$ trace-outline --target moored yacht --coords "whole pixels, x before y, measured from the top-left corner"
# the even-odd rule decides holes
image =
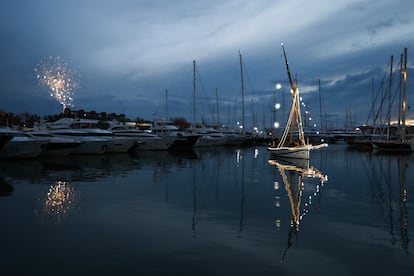
[[[222,129],[221,131],[226,137],[226,145],[229,145],[238,146],[244,143],[247,139],[246,135],[241,134],[232,129]]]
[[[35,137],[47,138],[49,141],[45,148],[40,154],[40,156],[66,156],[70,154],[76,150],[81,144],[81,140],[69,137],[58,137],[47,131],[34,131],[29,133]]]
[[[168,150],[177,138],[173,136],[161,136],[141,130],[131,126],[121,125],[117,125],[108,129],[117,137],[127,137],[134,138],[137,142],[136,149],[140,151],[143,150]]]
[[[80,146],[73,151],[72,154],[102,154],[106,152],[108,148],[109,140],[106,138],[90,135],[87,131],[80,129],[63,128],[61,129],[57,129],[49,130],[52,134],[58,137],[68,137],[79,140],[82,142]]]
[[[78,138],[82,141],[82,145],[78,149],[73,152],[76,154],[99,154],[107,152],[109,153],[114,152],[123,153],[128,151],[136,145],[136,140],[124,137],[116,137],[112,132],[98,128],[99,120],[87,119],[62,118],[54,122],[47,123],[46,126],[50,131],[57,135],[62,136]]]
[[[224,134],[219,131],[212,128],[194,128],[189,130],[195,134],[200,136],[196,144],[194,145],[197,147],[202,147],[219,146],[223,146],[227,143],[227,138]]]
[[[171,122],[157,121],[159,120],[153,122],[152,133],[162,136],[168,136],[176,138],[174,142],[170,147],[169,150],[184,150],[193,149],[198,140],[201,135],[191,134],[186,132],[180,131],[178,127],[174,126]]]
[[[97,128],[84,128],[86,129],[81,129],[88,133],[88,135],[97,137],[105,139],[108,141],[106,152],[111,153],[123,153],[127,152],[133,148],[136,144],[136,140],[132,138],[128,137],[118,136],[115,135],[110,131]]]
[[[0,134],[9,136],[13,137],[0,149],[0,159],[26,158],[33,158],[38,156],[46,147],[49,141],[49,138],[40,138],[34,137],[27,133],[20,131],[11,129],[7,127],[5,128],[0,128]]]

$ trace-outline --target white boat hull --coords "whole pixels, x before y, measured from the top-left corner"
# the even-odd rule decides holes
[[[4,146],[0,151],[0,159],[26,158],[33,158],[38,156],[45,148],[49,140],[40,139],[36,139],[28,140],[24,138],[19,137],[15,137]]]
[[[269,147],[268,150],[273,154],[271,155],[287,158],[309,159],[310,155],[309,153],[311,149],[307,146],[301,146],[299,147],[278,147],[280,148],[273,147]]]
[[[111,153],[125,153],[132,149],[136,144],[136,140],[134,138],[120,137],[114,137],[110,138],[106,152]]]
[[[291,147],[271,147],[273,146],[268,147],[268,150],[275,156],[286,158],[308,159],[310,158],[310,151],[313,150],[328,146],[326,145],[328,144],[321,144],[316,146],[310,145],[299,146]]]

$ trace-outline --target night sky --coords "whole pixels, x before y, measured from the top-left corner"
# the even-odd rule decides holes
[[[136,0],[73,0],[69,1],[49,0],[3,0],[0,11],[0,111],[21,112],[43,115],[60,113],[63,106],[52,97],[48,87],[40,85],[34,70],[43,59],[50,57],[58,57],[67,62],[80,84],[74,94],[74,109],[94,110],[98,112],[121,113],[132,119],[138,117],[152,120],[155,116],[184,117],[190,121],[194,118],[193,61],[196,60],[196,120],[211,123],[219,122],[232,126],[241,119],[242,101],[239,50],[242,56],[244,72],[246,126],[271,126],[273,118],[272,107],[276,101],[282,103],[282,107],[276,114],[280,119],[286,111],[290,97],[281,43],[285,45],[291,71],[298,81],[299,89],[315,124],[320,124],[320,101],[322,105],[323,122],[331,126],[343,127],[345,123],[364,124],[368,118],[374,96],[381,92],[381,81],[388,90],[390,57],[394,56],[394,70],[398,69],[401,53],[408,47],[408,73],[407,96],[409,107],[414,100],[412,85],[414,77],[413,60],[414,24],[413,20],[414,2],[407,0],[368,0],[308,1],[290,0],[282,1],[268,0],[254,1],[240,0],[212,1],[180,0],[175,1],[163,0],[140,1]],[[399,75],[397,71],[393,80],[393,96],[398,91]],[[282,89],[275,90],[276,83],[282,84]],[[322,88],[318,94],[318,78]],[[408,118],[413,113],[408,109]],[[393,109],[397,110],[395,99]],[[374,89],[370,86],[373,79]]]

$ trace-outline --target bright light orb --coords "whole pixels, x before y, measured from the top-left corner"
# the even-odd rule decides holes
[[[274,108],[276,109],[274,110],[279,110],[281,106],[281,104],[279,103],[275,103]]]
[[[278,122],[274,122],[274,128],[279,128],[279,126],[280,126]]]
[[[278,82],[275,86],[276,91],[277,90],[280,90],[282,87],[283,86],[279,83]]]

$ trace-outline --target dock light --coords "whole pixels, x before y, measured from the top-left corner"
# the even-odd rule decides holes
[[[280,103],[275,103],[274,108],[276,109],[274,110],[279,110],[281,106]]]
[[[280,90],[282,87],[283,86],[279,83],[278,82],[275,86],[276,91],[277,90]]]
[[[278,122],[274,122],[274,128],[279,128],[279,126],[280,126]]]

